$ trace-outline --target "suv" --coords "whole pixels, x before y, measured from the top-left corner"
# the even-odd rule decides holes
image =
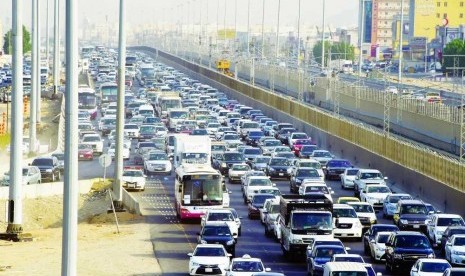
[[[357,174],[354,181],[354,196],[358,197],[360,196],[360,192],[364,189],[366,185],[373,184],[386,184],[385,180],[387,180],[387,177],[383,177],[382,173],[378,170],[370,169],[360,169]]]
[[[398,226],[400,230],[415,230],[426,231],[426,225],[429,215],[428,211],[425,204],[420,200],[400,200],[397,205],[397,207],[393,217],[394,223]]]
[[[226,221],[223,225],[219,224],[214,224],[206,223],[202,228],[201,232],[198,233],[198,244],[219,244],[223,245],[227,252],[231,254],[233,258],[235,255],[235,251],[236,241]]]
[[[61,173],[58,160],[56,157],[52,156],[50,157],[39,157],[34,159],[33,162],[29,165],[38,167],[40,169],[42,181],[48,180],[52,182],[58,181],[61,177]]]
[[[413,264],[420,258],[435,258],[435,254],[427,237],[421,233],[409,231],[401,231],[397,232],[393,232],[388,239],[386,243],[386,248],[385,252],[386,256],[386,269],[396,275],[397,270],[404,268],[410,269]]]

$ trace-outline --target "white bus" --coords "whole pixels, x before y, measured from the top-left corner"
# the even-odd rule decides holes
[[[199,219],[209,209],[221,208],[229,206],[229,195],[227,192],[225,184],[220,173],[207,164],[184,164],[176,168],[175,187],[175,205],[177,216],[181,221],[181,222],[186,219]]]

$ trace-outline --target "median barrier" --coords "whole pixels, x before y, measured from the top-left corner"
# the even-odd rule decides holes
[[[124,206],[132,213],[139,215],[143,215],[143,214],[140,208],[139,202],[128,192],[124,189],[122,191],[122,198]]]

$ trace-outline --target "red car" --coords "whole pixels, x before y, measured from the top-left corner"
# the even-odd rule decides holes
[[[190,135],[193,131],[195,128],[192,126],[186,125],[182,125],[180,129],[179,133],[185,133]]]
[[[295,155],[298,156],[301,149],[304,145],[310,145],[312,144],[310,139],[299,139],[295,141],[291,150],[294,151]]]
[[[83,144],[79,144],[78,147],[78,160],[93,160],[94,151],[91,145]]]

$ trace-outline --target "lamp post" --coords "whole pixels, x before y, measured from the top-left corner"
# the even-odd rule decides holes
[[[404,13],[404,0],[401,0],[401,11],[400,26],[399,45],[399,59],[398,78],[398,82],[399,86],[401,85],[402,81],[402,63],[403,53],[402,49],[403,43],[403,37]]]
[[[247,55],[250,56],[250,0],[248,0],[248,8],[247,31]]]
[[[298,24],[297,28],[298,32],[297,37],[298,42],[297,49],[297,67],[300,67],[300,47],[301,49],[300,40],[300,26],[301,8],[301,0],[299,0],[298,3]]]
[[[276,59],[280,58],[279,57],[279,36],[280,18],[280,6],[281,0],[278,0],[278,7],[277,20],[276,37],[276,55]]]
[[[322,70],[324,70],[325,66],[325,31],[325,9],[326,3],[325,5],[326,0],[323,0],[323,14],[322,31],[322,51],[321,55],[322,57],[322,61],[321,66],[322,64]]]
[[[262,20],[261,41],[261,57],[263,60],[264,56],[264,44],[265,46],[264,39],[264,30],[265,12],[265,0],[262,0]]]

